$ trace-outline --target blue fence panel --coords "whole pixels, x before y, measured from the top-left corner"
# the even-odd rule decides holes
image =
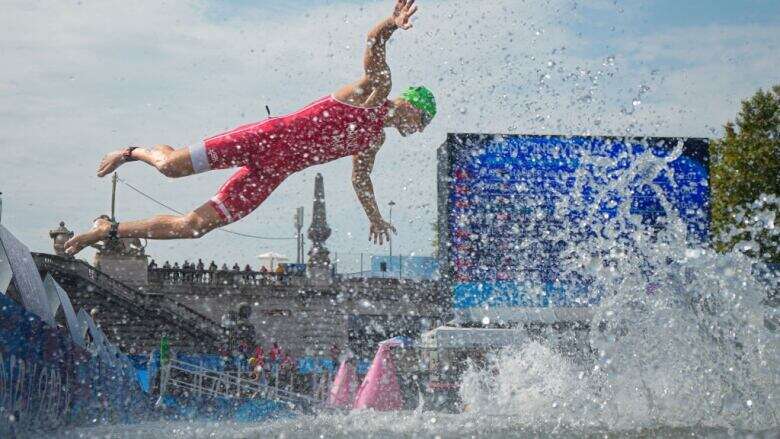
[[[122,422],[129,422],[145,419],[151,411],[151,402],[144,396],[133,371],[119,362],[115,365],[108,365],[99,358],[73,344],[66,328],[50,326],[5,295],[0,294],[0,364],[2,387],[14,393],[13,398],[3,399],[0,412],[13,414],[0,417],[0,438],[31,429],[44,429],[55,428],[66,424]]]

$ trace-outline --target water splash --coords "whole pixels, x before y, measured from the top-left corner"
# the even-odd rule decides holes
[[[662,194],[654,179],[668,163],[680,156],[680,144],[669,155],[659,156],[648,151],[611,179],[594,196],[598,202],[584,201],[581,190],[590,180],[616,172],[608,168],[614,162],[597,157],[583,157],[585,165],[577,175],[576,189],[558,199],[554,215],[562,217],[576,211],[584,214],[584,223],[597,225],[593,239],[580,240],[581,229],[559,229],[553,239],[568,243],[562,263],[564,273],[588,273],[591,288],[604,297],[592,320],[588,347],[595,354],[589,358],[572,359],[555,339],[538,339],[497,354],[486,369],[470,368],[463,380],[460,396],[470,411],[483,416],[511,416],[522,426],[531,428],[604,429],[609,431],[644,428],[713,427],[759,430],[780,426],[780,335],[769,322],[776,310],[767,305],[771,286],[755,277],[757,261],[738,251],[720,255],[704,244],[691,244],[685,223],[665,199],[660,200],[667,215],[662,229],[645,227],[630,211],[630,187],[645,184]],[[619,213],[612,217],[604,217],[597,207],[608,201]]]

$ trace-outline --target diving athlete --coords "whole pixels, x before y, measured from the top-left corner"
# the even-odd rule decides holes
[[[183,215],[160,215],[147,219],[117,223],[104,219],[96,220],[92,229],[69,240],[65,245],[67,253],[73,255],[85,248],[107,238],[133,238],[166,239],[199,238],[214,229],[239,220],[257,208],[287,176],[311,166],[350,156],[353,160],[352,184],[370,222],[369,240],[381,245],[396,229],[382,218],[376,202],[370,177],[376,155],[385,140],[384,127],[394,127],[403,136],[424,130],[436,113],[436,104],[432,94],[426,87],[410,87],[394,100],[387,100],[391,90],[391,73],[386,61],[386,43],[396,29],[411,29],[410,19],[418,9],[413,0],[397,0],[392,15],[378,23],[368,34],[364,60],[364,75],[357,81],[313,102],[295,113],[241,126],[227,132],[205,139],[202,144],[178,149],[165,145],[157,145],[150,149],[130,147],[107,154],[99,165],[97,176],[104,177],[128,161],[142,161],[154,167],[167,177],[176,178],[215,169],[240,168],[211,199],[193,211]]]

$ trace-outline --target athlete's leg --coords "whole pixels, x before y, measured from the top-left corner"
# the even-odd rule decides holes
[[[191,157],[189,148],[185,148],[175,149],[167,145],[157,145],[150,149],[138,148],[132,151],[132,158],[148,164],[154,167],[167,176],[173,178],[186,176],[194,173],[193,162]],[[127,161],[124,156],[125,148],[108,154],[103,158],[98,169],[97,174],[100,178],[110,173]]]
[[[265,156],[265,152],[274,137],[284,135],[278,130],[283,130],[284,126],[279,124],[267,127],[262,123],[246,125],[225,133],[205,139],[203,143],[186,148],[174,149],[167,145],[158,145],[149,150],[141,148],[134,149],[131,154],[133,158],[144,162],[154,167],[168,177],[180,177],[215,169],[222,169],[246,166],[254,168],[259,167],[258,158]],[[97,175],[101,177],[112,172],[127,161],[123,149],[107,154],[99,165]]]
[[[261,170],[244,167],[237,172],[221,187],[215,196],[196,210],[185,215],[162,215],[143,220],[124,222],[119,223],[117,236],[121,238],[174,239],[199,238],[215,228],[234,222],[245,216],[258,207],[289,174],[280,167],[271,165]],[[97,220],[92,229],[69,240],[65,245],[67,254],[74,255],[84,248],[108,237],[110,222],[106,220]]]
[[[184,215],[161,215],[146,219],[119,223],[117,237],[124,238],[176,239],[199,238],[215,228],[222,226],[226,223],[211,201],[209,201],[193,211]],[[108,220],[98,219],[89,231],[78,235],[66,242],[65,247],[68,254],[74,255],[84,248],[107,238],[109,234],[110,224]]]
[[[289,174],[283,167],[270,163],[262,169],[243,167],[237,172],[219,189],[217,193],[210,201],[220,214],[223,221],[229,223],[237,221],[250,213],[258,207],[278,186]]]

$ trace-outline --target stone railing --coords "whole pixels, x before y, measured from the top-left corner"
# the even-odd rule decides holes
[[[149,284],[168,285],[195,285],[218,286],[247,286],[306,285],[306,275],[282,274],[267,272],[226,270],[212,271],[208,270],[161,268],[152,268],[147,271]]]
[[[321,286],[321,283],[316,283],[304,274],[280,274],[269,272],[224,270],[211,271],[207,270],[165,268],[150,268],[148,272],[148,282],[153,285],[193,285],[216,286],[283,286],[304,287]],[[360,286],[375,289],[392,289],[407,286],[426,289],[435,289],[439,287],[439,282],[434,280],[416,280],[403,278],[365,277],[343,277],[337,274],[333,278],[334,286]]]

